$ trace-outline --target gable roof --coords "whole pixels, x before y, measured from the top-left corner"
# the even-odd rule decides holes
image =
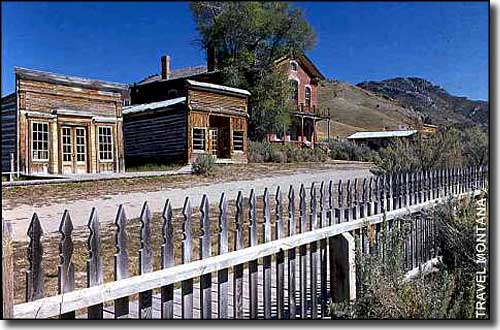
[[[286,60],[294,59],[295,60],[299,61],[303,68],[307,71],[314,77],[318,78],[322,80],[326,78],[324,76],[311,60],[305,54],[301,53],[302,54],[300,54],[296,56],[287,55],[289,56],[284,56],[274,61],[275,64],[279,64]]]
[[[160,74],[155,74],[148,77],[144,79],[137,83],[137,85],[142,85],[158,81],[164,81],[178,79],[183,78],[187,78],[202,74],[209,73],[207,66],[202,65],[198,66],[195,66],[171,70],[168,79],[162,79]]]
[[[379,138],[404,137],[407,137],[417,133],[417,130],[397,130],[393,131],[384,131],[362,132],[357,132],[346,138],[348,139],[358,139]]]

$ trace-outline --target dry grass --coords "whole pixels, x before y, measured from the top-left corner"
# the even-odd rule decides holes
[[[242,165],[230,165],[218,166],[215,175],[208,177],[189,175],[176,175],[160,177],[150,177],[101,181],[57,184],[34,186],[14,187],[2,188],[2,198],[6,207],[13,208],[21,204],[27,204],[38,207],[58,202],[78,200],[83,196],[90,198],[134,192],[157,191],[173,188],[185,188],[195,186],[202,186],[208,184],[240,180],[244,178],[248,180],[269,176],[295,173],[313,169],[328,169],[336,166],[332,163],[303,163],[285,164],[271,163],[259,164],[254,163]]]

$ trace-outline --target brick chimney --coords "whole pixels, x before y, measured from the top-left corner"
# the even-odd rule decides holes
[[[170,73],[170,56],[166,55],[165,55],[161,57],[161,78],[164,79],[169,79]]]

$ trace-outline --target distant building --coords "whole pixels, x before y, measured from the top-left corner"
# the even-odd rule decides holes
[[[396,130],[394,131],[379,131],[369,132],[365,131],[352,134],[347,139],[354,142],[358,144],[362,144],[366,145],[372,149],[376,150],[387,146],[391,143],[397,140],[406,139],[412,139],[418,131],[416,130]]]
[[[16,92],[2,98],[1,112],[2,140],[2,172],[10,171],[10,156],[14,156],[14,171],[26,174],[48,173],[57,174],[116,172],[124,171],[123,139],[122,128],[122,105],[128,98],[128,85],[21,68],[15,68]]]

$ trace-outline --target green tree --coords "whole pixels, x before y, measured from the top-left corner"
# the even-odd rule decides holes
[[[262,140],[268,132],[283,130],[290,124],[290,98],[291,88],[284,73],[276,70],[275,60],[284,56],[301,53],[312,48],[316,41],[315,35],[309,23],[305,20],[301,11],[284,2],[214,2],[202,1],[190,3],[190,7],[200,36],[200,44],[214,60],[217,68],[222,74],[224,83],[231,86],[248,89],[252,94],[249,99],[250,129],[252,139]]]

